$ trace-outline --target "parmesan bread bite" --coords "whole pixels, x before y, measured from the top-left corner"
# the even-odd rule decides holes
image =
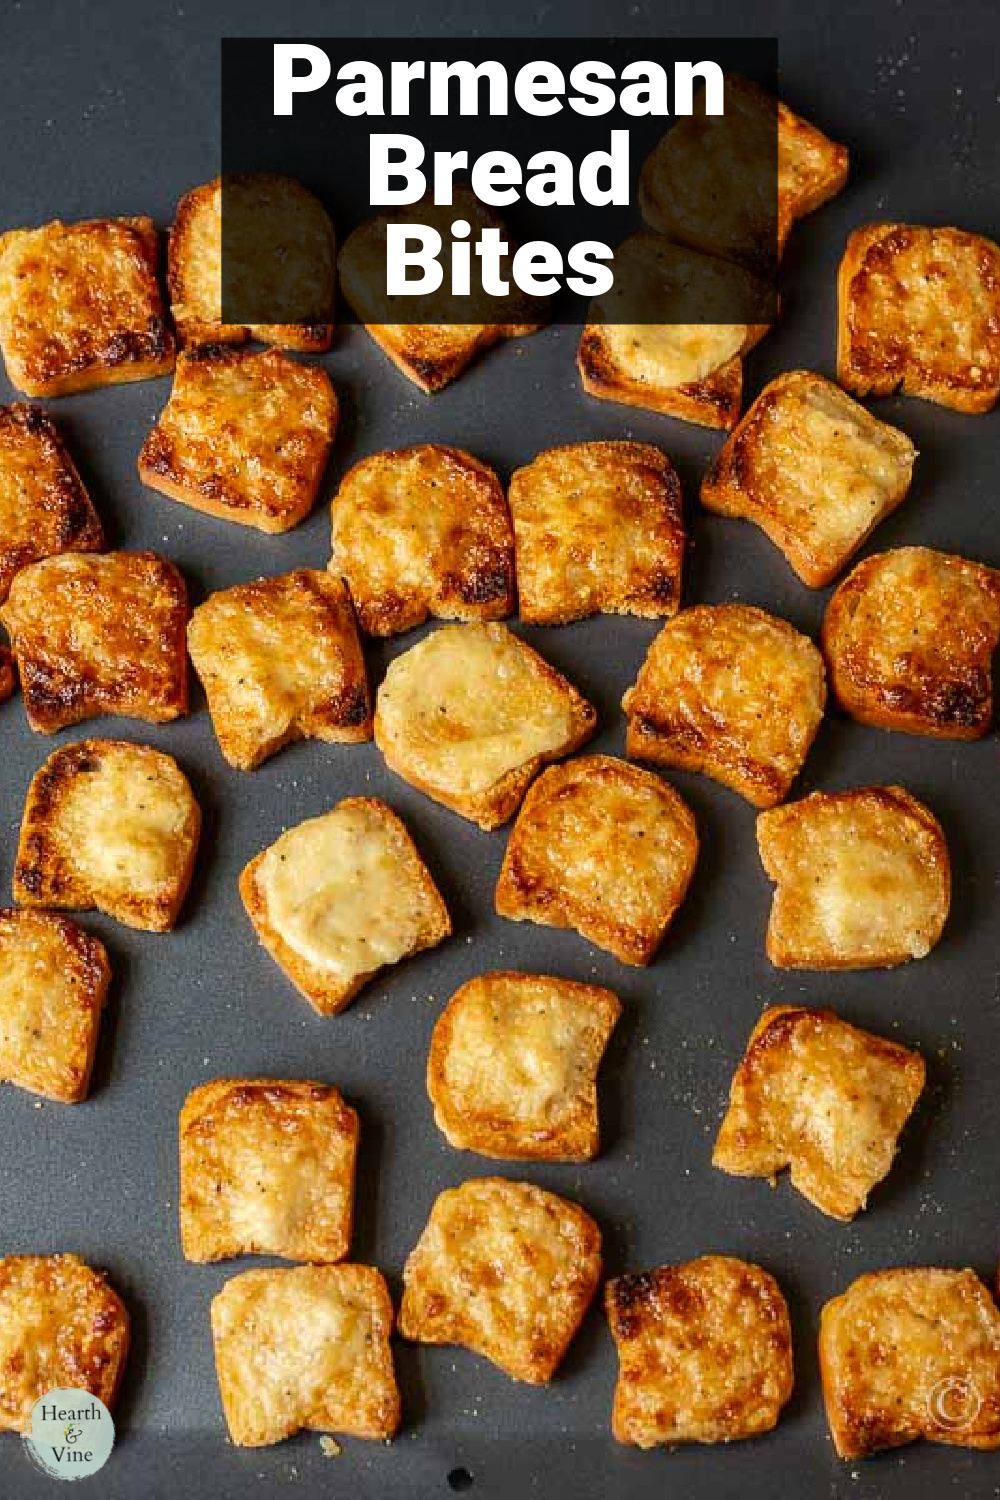
[[[371,738],[371,711],[366,670],[351,604],[344,583],[327,573],[305,569],[216,592],[194,611],[186,633],[191,659],[205,691],[219,746],[228,763],[241,770],[253,770],[291,741],[306,737],[344,744]]]
[[[399,1327],[403,1337],[427,1344],[460,1344],[490,1360],[516,1379],[535,1384],[547,1384],[560,1363],[589,1306],[601,1277],[601,1236],[597,1225],[580,1206],[531,1184],[498,1178],[471,1179],[438,1195],[422,1236],[406,1261]]]
[[[854,231],[849,237],[838,275],[838,381],[857,395],[885,395],[901,388],[905,393],[972,414],[992,409],[1000,393],[1000,246],[984,237],[957,229],[874,223]]]
[[[778,1006],[765,1011],[753,1031],[747,1051],[734,1076],[728,1108],[715,1145],[712,1164],[732,1175],[770,1177],[790,1166],[792,1185],[824,1213],[847,1222],[865,1207],[870,1191],[887,1176],[893,1162],[899,1137],[923,1090],[926,1069],[919,1053],[847,1024],[830,1011]]]
[[[935,1442],[981,1449],[1000,1448],[1000,1314],[988,1289],[973,1271],[915,1267],[889,1269],[863,1275],[821,1309],[819,1360],[828,1421],[838,1455],[845,1459],[862,1458],[877,1450],[899,1446],[922,1437]]]
[[[427,1087],[437,1125],[453,1147],[500,1159],[583,1161],[598,1155],[599,1135],[596,1077],[601,1058],[622,1009],[618,998],[607,989],[546,976],[497,971],[471,980],[457,989],[434,1027],[427,1067]]]
[[[105,1277],[73,1254],[48,1255],[13,1255],[0,1259],[0,1430],[24,1432],[35,1401],[56,1387],[86,1391],[113,1407],[129,1347],[129,1314]]]
[[[697,859],[698,839],[693,815],[678,793],[651,772],[606,755],[584,756],[545,771],[529,790],[509,839],[495,894],[496,912],[505,917],[572,929],[629,965],[649,964],[687,891]]]
[[[14,230],[0,236],[0,346],[11,383],[30,397],[58,396],[97,386],[141,380],[168,373],[174,365],[174,341],[167,324],[157,279],[157,231],[151,218],[141,217],[91,220],[70,224],[55,221],[34,230]]]
[[[606,1309],[620,1364],[612,1417],[612,1431],[618,1441],[647,1449],[660,1444],[728,1442],[757,1436],[773,1429],[793,1387],[793,1358],[790,1325],[784,1297],[772,1276],[757,1265],[722,1255],[707,1255],[689,1262],[611,1279],[605,1289]]]
[[[346,1256],[350,1248],[359,1117],[334,1088],[316,1082],[255,1079],[217,1079],[190,1092],[180,1113],[180,1229],[184,1255],[189,1261],[204,1262],[255,1253],[306,1261],[335,1262]]]
[[[597,712],[563,676],[502,625],[467,624],[440,628],[392,662],[377,693],[374,738],[390,768],[421,791],[487,830],[500,826],[512,816],[541,765],[572,752],[594,733]]]
[[[392,1438],[400,1422],[400,1403],[390,1343],[394,1309],[382,1274],[372,1267],[342,1264],[248,1271],[229,1280],[211,1304],[211,1320],[220,1393],[230,1438],[236,1446],[257,1447],[277,1443],[303,1429],[385,1440]]]
[[[822,642],[833,689],[840,706],[862,723],[939,738],[972,740],[988,733],[993,721],[991,660],[1000,638],[1000,572],[984,565],[925,547],[904,547],[866,558],[849,574],[829,600],[823,624]]]
[[[14,900],[28,907],[96,908],[131,927],[155,932],[173,928],[189,884],[199,840],[201,813],[189,783],[173,758],[152,748],[121,741],[92,739],[65,746],[55,751],[35,775],[28,790],[13,879]]]
[[[355,464],[345,476],[332,503],[332,552],[329,569],[346,580],[363,630],[375,636],[390,636],[420,624],[429,617],[468,620],[497,620],[511,613],[514,606],[514,560],[511,522],[501,482],[494,471],[461,449],[427,443],[408,448],[377,453]]]
[[[783,620],[754,607],[734,604],[691,607],[666,624],[652,643],[635,684],[621,700],[628,719],[626,750],[630,757],[701,771],[733,789],[757,807],[769,807],[783,800],[800,770],[823,717],[827,697],[822,656],[810,639]]]
[[[291,828],[247,865],[240,878],[240,893],[259,940],[290,980],[321,1015],[337,1014],[383,968],[443,941],[452,931],[446,906],[403,823],[388,806],[376,799],[357,797],[341,801],[332,811]]]
[[[9,632],[17,661],[28,722],[37,732],[50,733],[96,715],[117,714],[156,723],[171,721],[188,710],[187,654],[184,642],[189,602],[184,578],[173,564],[151,552],[114,552],[101,555],[67,553],[35,562],[15,575],[0,617]]]
[[[928,808],[899,786],[858,788],[840,793],[816,793],[757,817],[757,838],[762,864],[776,886],[767,932],[767,956],[779,967],[825,969],[887,967],[925,956],[940,939],[950,906],[950,861],[943,829]]]
[[[767,385],[724,446],[702,482],[701,501],[710,512],[753,520],[783,553],[801,580],[814,588],[830,584],[879,523],[903,501],[909,488],[916,451],[908,436],[877,420],[829,380],[805,370],[785,373]]]
[[[0,702],[4,701],[13,694],[15,686],[15,675],[14,660],[11,652],[7,647],[0,645]]]
[[[325,370],[301,363],[275,349],[257,352],[204,344],[179,355],[171,399],[145,441],[139,457],[139,478],[149,487],[206,513],[269,533],[285,532],[299,523],[311,511],[321,483],[336,429],[339,404]]]
[[[680,482],[668,458],[653,445],[610,441],[579,443],[545,451],[511,476],[509,498],[514,530],[520,616],[527,623],[554,626],[600,612],[662,617],[673,615],[679,607],[685,536]]]

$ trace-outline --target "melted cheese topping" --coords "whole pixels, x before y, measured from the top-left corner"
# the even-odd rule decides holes
[[[742,324],[625,324],[605,324],[602,330],[605,343],[615,362],[631,379],[669,388],[699,384],[740,352],[746,339],[746,326]]]

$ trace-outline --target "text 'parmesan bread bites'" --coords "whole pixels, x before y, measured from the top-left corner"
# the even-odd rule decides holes
[[[1000,1448],[1000,1313],[987,1287],[971,1269],[908,1267],[883,1270],[861,1276],[821,1310],[819,1357],[828,1422],[839,1457],[851,1460],[922,1438],[941,1443],[981,1449]]]
[[[51,733],[96,715],[115,714],[160,723],[171,721],[189,710],[185,631],[189,610],[186,583],[175,565],[151,552],[115,552],[97,555],[66,553],[33,563],[16,574],[0,614],[14,648],[29,725],[38,732]]]
[[[33,1403],[56,1387],[85,1391],[113,1407],[129,1348],[129,1314],[103,1274],[91,1269],[76,1254],[14,1255],[0,1259],[0,1430],[25,1432]]]
[[[697,861],[698,839],[693,815],[678,793],[654,774],[611,756],[583,756],[545,771],[530,788],[512,830],[495,893],[496,911],[505,917],[572,929],[629,965],[650,963],[687,891]]]
[[[608,441],[578,443],[544,451],[511,476],[509,498],[514,530],[520,616],[527,624],[559,625],[600,612],[659,617],[674,615],[679,607],[685,542],[681,486],[671,462],[659,449],[647,444]]]
[[[503,625],[467,624],[441,627],[392,662],[377,693],[373,736],[389,767],[414,787],[489,831],[511,818],[540,766],[576,750],[596,729],[596,710],[559,672]]]
[[[904,393],[971,414],[991,410],[1000,394],[1000,246],[987,238],[955,228],[876,223],[855,230],[848,239],[838,276],[838,381],[857,395],[885,395],[901,388]]]
[[[192,614],[186,637],[191,659],[204,688],[219,747],[227,761],[238,769],[252,771],[287,744],[303,737],[338,743],[352,743],[372,738],[371,709],[366,669],[351,602],[343,582],[328,573],[305,569],[232,587],[210,595]]]
[[[984,565],[929,548],[905,547],[868,557],[854,568],[829,600],[823,624],[822,641],[833,691],[841,707],[862,723],[938,738],[973,739],[986,734],[993,724],[992,658],[1000,637],[1000,572]]]
[[[427,1085],[436,1123],[453,1147],[500,1159],[582,1161],[596,1157],[600,1145],[596,1078],[601,1059],[622,1008],[617,997],[607,989],[542,975],[498,971],[472,979],[457,989],[434,1027],[428,1060]]]
[[[806,370],[785,373],[767,385],[725,444],[701,484],[701,502],[711,512],[754,521],[783,553],[803,583],[819,588],[832,582],[877,525],[903,501],[909,488],[916,451],[906,434],[878,420],[831,382]]]
[[[179,355],[171,398],[144,443],[139,458],[139,476],[147,486],[206,513],[272,534],[287,531],[304,519],[316,500],[336,430],[339,404],[325,369],[297,361],[278,350],[253,351],[217,345],[200,345]]]
[[[259,940],[291,981],[320,1014],[335,1015],[383,968],[437,944],[451,934],[451,921],[443,900],[403,823],[384,802],[355,796],[339,803],[332,811],[291,828],[247,865],[240,878],[240,893]]]
[[[390,636],[421,624],[429,617],[466,620],[498,620],[514,609],[514,559],[511,521],[501,482],[493,470],[461,449],[427,443],[407,448],[376,453],[354,465],[344,477],[330,507],[332,523],[330,571],[346,580],[363,631],[376,636]]]
[[[531,1184],[499,1178],[471,1179],[438,1195],[424,1231],[406,1263],[398,1329],[405,1338],[428,1344],[458,1344],[484,1356],[516,1379],[534,1384],[547,1384],[560,1363],[594,1296],[602,1270],[600,1230],[580,1206]]]
[[[651,645],[634,686],[621,701],[628,720],[626,751],[630,757],[701,771],[735,790],[756,807],[770,807],[783,800],[801,769],[822,719],[827,699],[823,658],[811,640],[782,619],[751,606],[735,604],[690,607],[664,626]]]
[[[374,1439],[391,1439],[400,1422],[400,1403],[390,1343],[393,1319],[392,1303],[382,1274],[372,1267],[342,1264],[248,1271],[229,1280],[211,1304],[211,1319],[220,1392],[230,1438],[236,1446],[257,1447],[277,1443],[304,1429]]]
[[[157,278],[158,247],[156,226],[149,217],[98,219],[66,224],[57,220],[33,230],[19,229],[0,235],[0,346],[11,383],[31,397],[57,396],[98,386],[141,380],[168,373],[174,366],[174,341],[167,324]]]
[[[92,739],[65,746],[55,751],[35,775],[28,790],[13,879],[14,901],[29,907],[96,908],[133,928],[163,932],[174,926],[193,872],[201,824],[200,809],[185,775],[172,757],[149,747],[121,741]]]
[[[358,1116],[334,1088],[317,1082],[257,1078],[214,1080],[190,1092],[184,1104],[179,1121],[180,1175],[180,1227],[183,1250],[187,1260],[203,1262],[256,1253],[304,1261],[332,1262],[344,1259],[350,1248],[358,1135]]]
[[[898,1044],[852,1026],[829,1011],[777,1006],[765,1011],[753,1031],[748,1048],[733,1077],[728,1108],[715,1145],[712,1164],[731,1175],[773,1177],[790,1166],[792,1185],[822,1212],[847,1222],[865,1207],[870,1191],[886,1177],[893,1163],[899,1137],[923,1089],[926,1069],[921,1055]]]
[[[662,1444],[727,1442],[754,1437],[773,1429],[793,1389],[793,1359],[790,1323],[784,1298],[774,1277],[757,1265],[723,1255],[707,1255],[683,1264],[613,1278],[605,1288],[606,1309],[620,1364],[611,1428],[618,1441],[647,1449]]]
[[[821,969],[888,967],[926,956],[939,940],[949,913],[951,890],[950,858],[944,832],[931,810],[899,786],[859,788],[837,793],[816,793],[757,817],[757,838],[762,864],[776,886],[765,942],[769,959],[778,967]]]

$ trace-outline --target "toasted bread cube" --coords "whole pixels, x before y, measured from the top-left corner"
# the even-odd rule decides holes
[[[332,503],[332,552],[329,569],[346,580],[363,630],[372,635],[387,636],[410,629],[429,618],[496,621],[514,609],[514,559],[511,521],[501,482],[493,470],[461,449],[427,443],[404,449],[377,453],[355,464],[345,476]]]
[[[0,1259],[0,1431],[25,1432],[34,1402],[55,1388],[85,1391],[113,1407],[129,1348],[129,1314],[104,1276],[73,1254],[47,1255],[12,1255]]]
[[[373,1267],[342,1264],[248,1271],[229,1280],[211,1304],[211,1320],[220,1393],[230,1438],[239,1447],[257,1447],[277,1443],[304,1429],[374,1439],[390,1440],[400,1423],[400,1403],[390,1343],[393,1319],[392,1303],[382,1274]]]
[[[600,1147],[596,1074],[622,1006],[610,990],[546,976],[511,972],[494,972],[473,979],[458,988],[434,1026],[427,1067],[427,1087],[437,1125],[453,1147],[504,1160],[584,1161],[596,1156]]]
[[[651,645],[634,686],[621,700],[628,719],[626,746],[628,756],[703,772],[733,789],[756,807],[770,807],[783,800],[802,766],[824,715],[826,692],[823,658],[810,639],[781,619],[756,608],[737,604],[690,607],[664,626]]]
[[[183,352],[178,359],[172,394],[155,427],[146,438],[139,457],[139,478],[149,487],[204,512],[273,534],[287,531],[304,519],[316,500],[336,430],[338,402],[325,370],[301,363],[275,349],[258,352],[216,345],[202,345]]]
[[[659,449],[647,444],[610,441],[577,443],[543,452],[511,477],[509,499],[514,529],[520,616],[525,622],[542,625],[562,624],[600,612],[667,618],[679,609],[685,535],[680,484],[671,462]]]
[[[573,752],[594,733],[597,712],[562,675],[503,625],[467,624],[441,627],[391,663],[376,697],[374,736],[388,766],[417,789],[489,831],[511,818],[541,765]]]
[[[293,740],[310,737],[333,743],[351,743],[371,739],[372,721],[366,670],[349,596],[343,583],[328,573],[304,569],[215,592],[194,611],[186,632],[191,659],[204,688],[220,749],[230,765],[249,772]]]
[[[754,1437],[773,1429],[793,1389],[793,1359],[790,1324],[785,1300],[775,1279],[759,1266],[723,1255],[707,1255],[685,1263],[612,1278],[605,1288],[606,1311],[621,1365],[613,1403],[612,1431],[617,1441],[646,1449],[662,1444],[727,1442]]]
[[[645,965],[651,961],[686,894],[697,860],[698,838],[693,815],[678,793],[653,773],[606,755],[584,756],[546,770],[530,788],[510,836],[495,893],[496,911],[504,917],[572,929],[629,965]]]
[[[843,581],[828,602],[821,636],[833,691],[841,707],[862,723],[945,739],[975,739],[987,734],[993,723],[992,658],[1000,639],[1000,571],[963,558],[924,547],[904,547],[866,558]]]
[[[0,645],[0,702],[4,701],[13,694],[15,687],[15,669],[13,655],[7,647]]]
[[[380,970],[443,941],[452,932],[448,910],[402,821],[382,801],[355,796],[340,802],[331,812],[295,825],[247,865],[240,878],[240,895],[260,941],[288,978],[321,1015],[337,1014]]]
[[[701,484],[701,502],[711,512],[754,521],[783,553],[801,580],[814,588],[831,583],[880,522],[901,504],[909,489],[916,450],[907,435],[876,419],[829,380],[805,370],[783,374],[766,386],[724,446]]]
[[[757,817],[757,841],[764,869],[776,885],[766,938],[768,956],[777,967],[831,969],[889,967],[926,956],[939,940],[949,913],[951,884],[949,852],[943,829],[931,811],[899,785],[853,789],[838,793],[816,793]]]
[[[174,367],[174,340],[168,328],[157,278],[158,246],[155,223],[146,216],[64,223],[57,220],[33,230],[19,229],[0,235],[0,346],[11,383],[31,397],[57,396],[98,386],[142,380],[167,373]]]
[[[602,1271],[600,1230],[591,1217],[576,1204],[531,1184],[495,1178],[471,1179],[438,1195],[420,1240],[406,1261],[399,1327],[403,1337],[426,1344],[460,1344],[490,1360],[515,1379],[535,1384],[547,1384],[559,1365],[594,1296]]]
[[[185,632],[189,597],[183,577],[173,564],[153,553],[115,552],[97,555],[67,553],[35,562],[15,575],[6,603],[0,609],[0,619],[9,631],[16,656],[29,725],[38,732],[51,733],[96,715],[117,714],[156,723],[169,722],[188,711],[188,689]]]
[[[991,411],[1000,393],[1000,246],[985,237],[955,228],[876,223],[856,229],[849,237],[838,273],[838,381],[857,395],[886,395],[898,390],[967,413]]]
[[[920,1097],[925,1081],[925,1063],[917,1052],[848,1024],[830,1011],[776,1006],[765,1011],[752,1033],[748,1048],[733,1077],[728,1108],[714,1148],[713,1164],[728,1174],[771,1177],[790,1166],[792,1185],[825,1214],[847,1222],[865,1207],[871,1190],[886,1177],[892,1165],[900,1134]]]
[[[30,783],[22,822],[13,880],[14,900],[28,907],[95,908],[133,928],[163,932],[174,926],[192,875],[201,824],[201,812],[187,779],[173,758],[150,747],[119,741],[92,739],[61,747],[48,758]]]
[[[852,1460],[922,1438],[935,1442],[979,1449],[1000,1448],[1000,1314],[991,1294],[974,1271],[905,1266],[862,1275],[821,1309],[819,1358],[828,1423],[839,1457]]]

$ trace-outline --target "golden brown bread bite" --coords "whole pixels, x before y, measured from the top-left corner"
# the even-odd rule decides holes
[[[559,625],[600,612],[662,617],[673,615],[679,608],[685,537],[680,481],[667,456],[650,444],[609,441],[577,443],[544,451],[511,476],[508,498],[513,519],[520,617],[528,624]]]
[[[0,645],[0,702],[4,701],[13,694],[15,687],[15,669],[13,655],[6,646]]]
[[[1000,395],[1000,246],[982,236],[955,228],[876,223],[856,229],[848,239],[838,274],[838,381],[857,395],[885,395],[897,390],[967,413],[988,412]]]
[[[697,861],[698,839],[693,815],[678,793],[653,773],[609,756],[591,755],[547,769],[529,789],[510,837],[495,892],[496,911],[507,918],[571,928],[629,965],[645,965],[651,961],[686,894]]]
[[[436,1123],[453,1147],[504,1160],[584,1161],[596,1156],[600,1145],[596,1077],[602,1056],[621,1011],[619,999],[608,989],[547,976],[495,971],[468,981],[455,992],[434,1027],[428,1059],[427,1087]]]
[[[392,1303],[382,1274],[373,1267],[342,1264],[248,1271],[229,1280],[211,1303],[211,1320],[220,1393],[230,1439],[236,1446],[257,1447],[277,1443],[303,1429],[381,1440],[390,1440],[398,1427],[401,1415],[390,1341],[393,1318]]]
[[[346,579],[362,629],[370,635],[387,636],[410,629],[427,619],[498,620],[514,609],[514,560],[511,521],[501,482],[494,470],[461,449],[425,442],[409,448],[378,452],[355,464],[343,478],[331,506],[332,525],[330,571]]]
[[[606,1309],[620,1364],[612,1416],[612,1433],[618,1441],[647,1449],[660,1444],[728,1442],[757,1436],[774,1428],[794,1385],[790,1322],[784,1298],[774,1277],[757,1265],[723,1255],[707,1255],[682,1264],[610,1279],[605,1289]]]

